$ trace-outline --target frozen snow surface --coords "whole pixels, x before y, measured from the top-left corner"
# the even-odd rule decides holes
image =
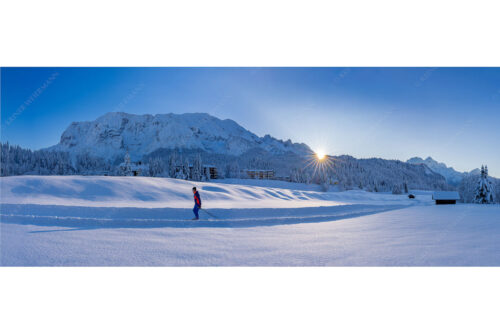
[[[35,176],[1,177],[0,263],[4,266],[500,266],[500,205],[459,205],[436,206],[431,199],[432,192],[416,191],[416,199],[411,200],[404,195],[358,191],[336,192],[319,192],[317,186],[274,181],[232,180],[206,183],[160,178],[134,177]],[[193,203],[191,189],[194,185],[200,190],[204,208],[199,221],[191,221]]]

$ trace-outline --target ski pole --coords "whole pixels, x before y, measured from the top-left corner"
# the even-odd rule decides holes
[[[214,218],[218,218],[212,214],[205,209],[200,209],[202,210],[210,216]]]

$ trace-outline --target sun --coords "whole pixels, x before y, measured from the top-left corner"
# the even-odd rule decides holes
[[[329,156],[321,149],[315,149],[313,154],[309,155],[307,159],[306,163],[303,169],[304,170],[312,171],[312,177],[323,177],[322,179],[330,174],[334,167],[335,159],[333,156]]]
[[[326,155],[323,151],[319,150],[315,152],[317,159],[321,161],[322,160],[326,157]]]

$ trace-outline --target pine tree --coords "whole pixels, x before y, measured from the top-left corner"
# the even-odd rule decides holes
[[[494,188],[494,198],[496,199],[496,203],[500,203],[500,179],[496,179],[495,181]]]
[[[486,204],[493,203],[494,201],[493,193],[492,189],[492,185],[488,178],[488,171],[487,166],[481,166],[481,175],[477,185],[474,202],[480,204]]]
[[[132,169],[130,157],[129,152],[127,151],[124,157],[124,162],[122,166],[122,175],[127,176],[131,176],[132,174]]]
[[[189,160],[190,159],[186,158],[184,163],[183,166],[184,179],[187,180],[189,179],[191,175],[190,174],[190,165]]]
[[[192,168],[191,176],[192,180],[197,181],[201,181],[203,177],[203,168],[202,163],[201,156],[198,154],[194,160],[194,162]]]
[[[149,175],[152,177],[162,176],[165,170],[164,163],[162,159],[155,157],[157,158],[150,158],[149,161]]]
[[[394,185],[392,190],[392,194],[402,194],[402,192],[400,187],[397,183],[396,185]]]
[[[475,197],[476,187],[480,177],[479,175],[469,173],[464,176],[461,181],[458,187],[458,191],[460,195],[461,199],[462,202],[467,203],[472,203],[475,201]]]
[[[177,160],[177,155],[175,151],[169,155],[168,162],[168,173],[169,177],[173,178],[177,178],[176,176],[178,163]]]

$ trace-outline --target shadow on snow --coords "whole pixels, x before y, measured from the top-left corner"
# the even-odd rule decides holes
[[[370,205],[358,204],[335,206],[291,208],[234,209],[213,209],[200,211],[200,220],[194,221],[188,219],[193,215],[191,209],[163,208],[126,208],[59,206],[3,204],[1,208],[1,223],[71,228],[63,229],[36,231],[30,231],[34,233],[109,228],[241,228],[311,223],[327,222],[374,214],[409,207],[404,205]]]

